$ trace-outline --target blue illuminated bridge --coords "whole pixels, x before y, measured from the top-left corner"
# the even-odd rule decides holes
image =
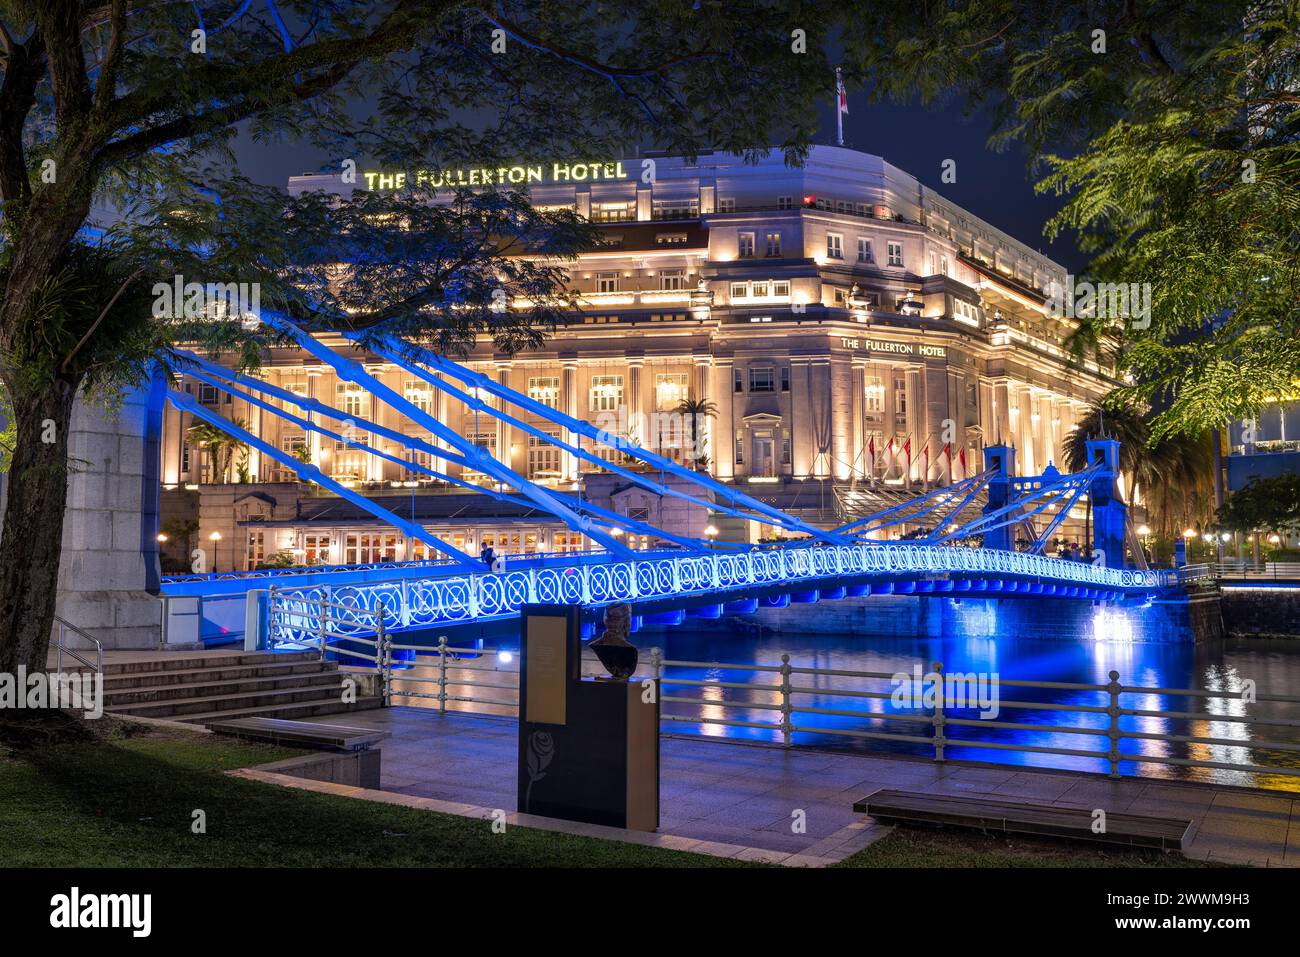
[[[834,528],[820,528],[616,435],[575,419],[415,344],[396,339],[366,340],[366,349],[483,416],[501,421],[631,484],[706,510],[763,524],[789,540],[760,546],[702,540],[603,508],[575,493],[537,486],[370,374],[358,360],[329,348],[284,318],[264,312],[262,317],[293,338],[301,348],[406,417],[435,444],[217,365],[194,353],[181,353],[175,369],[283,419],[348,447],[509,504],[543,510],[595,543],[594,551],[511,558],[496,570],[281,450],[174,388],[167,397],[175,406],[223,430],[291,470],[449,557],[443,561],[169,577],[163,580],[165,597],[237,598],[244,604],[244,619],[262,647],[298,644],[326,629],[340,637],[374,635],[381,614],[387,631],[418,631],[510,619],[525,603],[572,603],[592,609],[626,601],[640,620],[674,624],[686,616],[712,618],[770,607],[881,594],[933,594],[1144,602],[1176,586],[1171,573],[1126,566],[1125,554],[1142,557],[1117,490],[1118,442],[1104,438],[1087,441],[1089,467],[1073,474],[1014,475],[1015,449],[999,445],[984,450],[984,472]],[[1067,514],[1086,497],[1092,508],[1093,562],[1047,558],[1042,551]],[[485,488],[441,470],[448,462],[490,477],[496,486]],[[904,524],[912,530],[909,541],[881,541],[879,533]],[[647,552],[627,547],[628,534],[666,545]],[[602,446],[639,467],[634,470],[600,456]],[[408,450],[405,459],[378,447],[379,438]],[[520,415],[542,418],[547,426],[534,425]]]

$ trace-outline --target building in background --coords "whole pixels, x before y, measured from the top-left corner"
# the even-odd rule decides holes
[[[1014,443],[1022,475],[1061,461],[1061,442],[1091,405],[1116,385],[1112,371],[1070,357],[1065,343],[1073,324],[1049,307],[1068,279],[1062,266],[947,200],[876,155],[818,145],[802,168],[789,168],[777,154],[752,165],[731,154],[704,154],[694,161],[664,155],[609,163],[547,163],[493,170],[365,174],[361,186],[398,189],[406,180],[526,183],[537,206],[570,207],[604,225],[603,244],[566,266],[585,306],[534,352],[508,357],[481,342],[466,364],[549,406],[627,434],[630,439],[678,460],[698,461],[721,480],[822,525],[838,524],[846,515],[979,472],[985,444]],[[427,558],[426,549],[337,498],[295,483],[291,471],[251,450],[243,466],[249,482],[235,484],[216,456],[186,440],[189,415],[168,409],[162,469],[166,489],[198,491],[199,539],[214,543],[217,569],[252,567],[269,560],[330,564]],[[228,418],[242,419],[265,440],[309,460],[471,553],[486,543],[512,554],[585,548],[583,540],[547,515],[503,507],[295,427],[191,379],[183,387]],[[475,413],[393,366],[376,359],[367,370],[520,473],[541,484],[575,488],[594,467],[507,425]],[[414,424],[297,350],[279,350],[264,371],[270,383],[409,433]],[[689,426],[673,413],[684,400],[712,403],[713,414],[699,418],[702,448],[689,449]],[[352,190],[335,174],[293,177],[290,192]],[[617,488],[607,490],[613,507],[649,521],[654,505]],[[722,538],[757,541],[767,529],[719,522]],[[370,436],[368,441],[401,456],[410,453]]]

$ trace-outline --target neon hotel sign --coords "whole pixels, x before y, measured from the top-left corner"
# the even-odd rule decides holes
[[[473,167],[445,170],[417,169],[411,177],[404,173],[364,172],[367,188],[373,190],[400,189],[411,183],[416,186],[436,189],[445,188],[503,185],[524,185],[536,182],[578,182],[604,180],[624,180],[628,175],[622,162],[586,162],[516,165],[505,167]]]

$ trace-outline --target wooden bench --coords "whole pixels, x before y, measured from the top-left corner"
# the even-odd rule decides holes
[[[250,717],[211,722],[208,726],[213,732],[277,744],[345,752],[366,751],[379,742],[392,735],[387,731],[331,725],[295,720],[260,717]]]
[[[1025,835],[1083,840],[1165,850],[1181,850],[1190,838],[1192,821],[1121,813],[1105,813],[1105,833],[1094,833],[1093,811],[1087,809],[1017,803],[995,799],[894,790],[880,790],[853,804],[854,810],[886,822],[943,825]]]

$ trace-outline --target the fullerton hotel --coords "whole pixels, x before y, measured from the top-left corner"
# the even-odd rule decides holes
[[[1054,315],[1048,301],[1067,280],[1065,269],[871,154],[819,145],[802,169],[787,168],[778,153],[753,166],[732,155],[703,155],[695,162],[656,156],[650,184],[642,180],[643,161],[547,163],[501,170],[363,174],[358,186],[399,188],[408,176],[437,183],[525,182],[538,206],[569,206],[605,226],[604,243],[567,267],[586,304],[537,351],[506,358],[481,345],[467,364],[518,391],[605,428],[613,421],[638,442],[680,459],[685,430],[670,414],[686,399],[713,404],[699,420],[708,467],[716,477],[824,524],[844,518],[845,489],[918,490],[979,471],[982,446],[1001,440],[1015,444],[1021,474],[1035,474],[1061,458],[1061,442],[1089,407],[1115,384],[1105,369],[1072,361],[1064,345],[1071,323]],[[290,470],[254,451],[223,457],[191,440],[189,416],[168,410],[162,472],[173,519],[198,510],[199,536],[216,543],[217,568],[245,568],[268,560],[335,563],[421,558],[424,548],[334,496],[292,484]],[[580,537],[543,515],[512,512],[310,433],[192,380],[184,387],[228,418],[243,420],[265,440],[394,508],[396,500],[438,534],[473,552],[485,542],[514,553],[581,547]],[[589,466],[514,428],[473,412],[378,360],[367,367],[384,382],[532,480],[571,488]],[[281,388],[320,399],[353,415],[411,433],[415,425],[299,351],[274,354],[265,378]],[[289,191],[353,189],[333,174],[293,177]],[[756,540],[767,531],[718,522],[721,537]],[[654,504],[633,497],[614,506],[647,517]]]

